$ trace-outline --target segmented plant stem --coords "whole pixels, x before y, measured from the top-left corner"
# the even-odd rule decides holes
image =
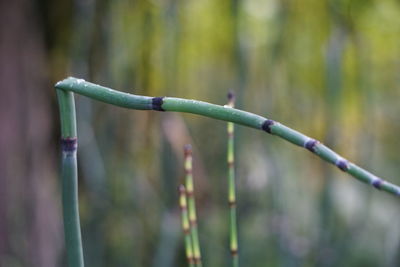
[[[194,186],[192,170],[192,149],[190,145],[186,145],[184,148],[184,156],[185,160],[184,164],[185,176],[186,191],[188,202],[188,212],[190,225],[191,235],[193,246],[193,252],[195,264],[196,267],[202,267],[200,246],[198,234],[197,219],[196,208],[194,194]]]
[[[181,222],[184,235],[185,243],[185,252],[189,267],[195,267],[195,263],[193,253],[193,246],[190,229],[190,225],[188,216],[187,203],[187,199],[186,190],[184,185],[180,185],[178,189],[179,191],[179,203],[181,211]]]
[[[71,77],[57,83],[55,87],[62,90],[75,92],[100,101],[118,106],[132,109],[182,112],[196,114],[220,120],[228,121],[264,131],[270,134],[278,136],[296,145],[306,148],[324,160],[336,166],[341,170],[348,173],[355,178],[380,190],[382,190],[400,197],[400,187],[392,183],[386,181],[347,160],[318,141],[311,138],[280,123],[252,113],[232,108],[228,108],[201,101],[170,97],[155,97],[141,96],[124,93],[117,91],[82,80]]]
[[[237,225],[236,195],[235,167],[234,163],[235,159],[234,148],[234,123],[228,121],[227,126],[227,133],[228,137],[227,152],[228,176],[228,199],[229,209],[230,217],[229,215],[230,235],[230,250],[232,258],[232,266],[237,267],[239,266],[238,242]],[[228,95],[228,105],[230,108],[234,108],[235,101],[235,97],[232,91]]]
[[[60,108],[61,134],[62,162],[61,160],[62,194],[64,230],[67,254],[68,266],[73,267],[83,267],[84,265],[82,246],[79,215],[77,169],[77,145],[76,120],[74,98],[73,93],[63,90],[57,90],[57,94]]]

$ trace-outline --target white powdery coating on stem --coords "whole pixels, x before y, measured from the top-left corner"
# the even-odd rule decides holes
[[[85,80],[83,79],[77,79],[76,82],[78,84],[85,82]]]
[[[71,157],[75,157],[77,153],[77,151],[62,151],[62,157],[65,158]]]

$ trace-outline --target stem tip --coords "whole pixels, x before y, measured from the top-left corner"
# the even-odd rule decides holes
[[[235,94],[232,90],[228,92],[227,97],[230,102],[232,101],[233,103],[235,100]]]

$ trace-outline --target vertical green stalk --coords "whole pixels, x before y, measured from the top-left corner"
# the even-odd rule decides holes
[[[198,236],[197,219],[195,203],[194,194],[194,189],[192,169],[192,149],[190,145],[186,145],[184,149],[185,163],[184,162],[186,191],[188,202],[188,210],[190,226],[192,242],[193,242],[193,252],[195,264],[196,267],[200,267],[202,266],[199,240]]]
[[[188,267],[195,267],[195,263],[193,253],[193,247],[190,229],[190,225],[188,215],[186,190],[184,185],[180,185],[178,189],[179,191],[179,203],[181,211],[181,219],[182,227],[184,235],[185,243],[185,250],[188,263]]]
[[[228,141],[227,148],[227,153],[228,175],[228,201],[230,212],[230,246],[230,250],[232,258],[232,267],[238,267],[239,265],[238,243],[236,206],[236,195],[234,161],[234,123],[228,121],[227,126]],[[233,108],[235,103],[235,96],[231,91],[228,95],[228,107]]]
[[[76,121],[74,97],[72,92],[57,89],[57,93],[60,111],[62,159],[61,166],[62,190],[63,219],[64,223],[64,230],[68,262],[68,266],[73,267],[83,267],[84,265],[79,216],[77,174],[77,140]]]

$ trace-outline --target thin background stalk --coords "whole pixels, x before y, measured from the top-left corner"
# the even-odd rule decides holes
[[[229,209],[230,217],[229,215],[230,235],[230,250],[232,258],[232,267],[239,267],[238,241],[237,226],[237,213],[236,204],[235,167],[234,163],[235,159],[234,148],[234,123],[228,121],[227,126],[227,133],[228,137],[227,152],[228,176],[228,199]],[[228,105],[230,108],[234,108],[235,101],[235,97],[233,92],[229,92],[228,97]]]
[[[75,106],[73,93],[63,90],[57,90],[57,94],[60,108],[61,134],[62,159],[61,166],[62,190],[63,217],[64,225],[64,230],[68,262],[69,267],[83,267],[84,265],[82,246],[80,227],[78,198],[77,171],[77,140],[76,123]]]
[[[185,246],[185,251],[188,264],[189,267],[195,267],[195,263],[193,253],[193,245],[191,235],[190,225],[188,216],[187,203],[187,195],[186,190],[184,185],[180,185],[178,189],[179,191],[179,203],[181,211],[181,219],[182,229],[184,234]]]
[[[232,122],[253,128],[262,130],[266,132],[280,137],[294,144],[305,148],[318,156],[324,160],[336,166],[343,171],[348,173],[355,178],[380,190],[382,190],[400,197],[400,187],[384,180],[378,177],[344,158],[318,141],[288,127],[280,123],[252,113],[232,108],[227,108],[201,101],[170,97],[154,97],[134,95],[117,91],[82,80],[71,77],[59,82],[54,86],[58,89],[75,92],[100,101],[122,107],[141,110],[174,111],[196,114],[216,119]]]
[[[192,168],[192,149],[190,145],[186,145],[184,148],[184,153],[185,163],[184,161],[185,176],[186,192],[188,203],[188,212],[190,225],[191,237],[193,245],[193,254],[196,267],[201,267],[202,265],[200,245],[198,234],[197,218],[195,201],[194,194],[194,188]]]

